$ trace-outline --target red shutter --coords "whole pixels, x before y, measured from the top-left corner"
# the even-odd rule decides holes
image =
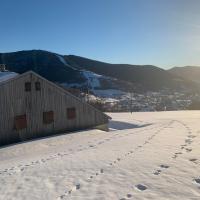
[[[54,122],[54,112],[53,111],[49,111],[47,112],[43,112],[43,123],[46,124],[50,124]]]
[[[17,130],[21,130],[27,128],[27,122],[26,115],[19,115],[21,116],[16,116],[14,120],[15,125],[15,129]]]
[[[67,118],[70,119],[75,119],[76,117],[76,108],[72,107],[73,108],[67,108]]]

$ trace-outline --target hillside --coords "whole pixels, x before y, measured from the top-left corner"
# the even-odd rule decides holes
[[[187,66],[183,67],[175,67],[169,70],[170,73],[176,76],[178,76],[190,81],[196,82],[196,83],[200,84],[200,67],[194,66]]]
[[[84,200],[126,200],[130,199],[143,200],[153,199],[156,200],[195,200],[200,199],[200,194],[199,190],[200,184],[200,162],[199,145],[200,141],[199,120],[200,111],[184,111],[180,112],[171,112],[135,113],[132,115],[129,113],[115,113],[109,114],[112,118],[110,125],[110,132],[105,132],[98,130],[89,130],[56,136],[5,147],[0,149],[0,199],[31,200]]]
[[[124,90],[127,90],[129,86],[129,83],[112,78],[104,76],[91,72],[87,70],[81,70],[78,68],[72,66],[65,60],[63,56],[55,53],[39,50],[33,50],[29,51],[23,51],[8,53],[0,53],[0,63],[5,64],[8,71],[9,70],[20,74],[25,72],[31,70],[35,72],[49,80],[60,84],[65,87],[74,87],[82,89],[90,89],[91,91],[97,89],[111,89],[120,88]]]
[[[61,83],[66,81],[71,82],[83,82],[82,78],[79,73],[79,71],[73,68],[66,66],[59,58],[56,54],[50,52],[38,50],[33,50],[31,51],[22,51],[10,53],[4,53],[0,54],[0,63],[6,64],[7,69],[9,70],[20,74],[25,72],[31,70],[37,73],[51,81]]]
[[[137,87],[141,86],[141,89],[148,90],[159,90],[165,88],[169,88],[173,90],[189,88],[190,90],[193,86],[194,89],[196,86],[193,82],[189,81],[187,81],[181,77],[172,74],[167,71],[152,65],[140,65],[118,64],[113,64],[105,63],[85,58],[71,55],[67,56],[65,56],[66,61],[77,68],[82,69],[86,69],[94,72],[100,74],[113,77],[121,80],[128,81],[132,83],[137,85]]]
[[[144,65],[114,64],[105,63],[81,57],[69,55],[70,56],[64,56],[51,52],[39,50],[33,50],[29,51],[23,51],[8,53],[0,53],[0,64],[6,64],[7,69],[17,73],[21,73],[32,70],[51,81],[55,82],[65,87],[74,87],[82,89],[88,89],[94,93],[98,93],[98,90],[108,90],[113,91],[117,90],[122,91],[135,91],[140,93],[144,91],[158,91],[164,89],[169,89],[173,91],[180,90],[199,90],[200,86],[192,81],[170,73],[167,71],[152,65]]]

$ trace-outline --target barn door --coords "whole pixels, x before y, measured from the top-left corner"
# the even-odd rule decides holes
[[[15,126],[15,130],[17,131],[19,140],[22,141],[23,139],[23,134],[22,136],[23,130],[25,130],[27,127],[27,118],[25,114],[24,115],[20,115],[16,116],[14,120]]]

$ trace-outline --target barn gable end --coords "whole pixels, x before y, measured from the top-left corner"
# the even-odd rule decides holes
[[[0,83],[0,144],[9,144],[9,143],[21,141],[33,138],[42,137],[59,133],[95,127],[101,127],[108,123],[109,117],[93,107],[82,101],[60,87],[33,72],[27,72],[7,81]]]

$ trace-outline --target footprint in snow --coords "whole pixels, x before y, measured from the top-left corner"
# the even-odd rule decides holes
[[[165,168],[166,169],[170,167],[167,165],[161,164],[163,165],[160,165],[161,168]]]
[[[77,184],[76,186],[76,190],[79,190],[81,186],[79,185],[81,184]]]
[[[71,194],[72,192],[72,190],[70,190],[69,189],[68,194]]]
[[[198,184],[200,184],[200,178],[198,178],[196,179],[193,180]]]
[[[163,171],[161,170],[157,170],[152,174],[157,175],[158,175]]]
[[[183,144],[183,145],[180,146],[183,147],[187,146],[187,144]]]
[[[163,171],[159,169],[157,170],[152,174],[157,175],[161,175],[159,174]],[[167,165],[162,164],[161,163],[160,168],[166,169],[170,167]]]
[[[191,152],[193,150],[190,148],[186,148],[186,152]]]
[[[182,154],[182,152],[177,152],[173,154],[175,155],[171,158],[175,158],[174,159],[178,157],[178,155]]]
[[[188,138],[195,138],[197,136],[193,135],[189,135]]]
[[[187,139],[186,138],[185,143],[190,144],[193,142],[191,139]]]
[[[178,158],[177,157],[177,155],[175,153],[174,156],[171,157],[174,159]]]
[[[182,152],[177,152],[174,154],[178,155],[183,153]]]
[[[197,163],[195,162],[199,159],[193,158],[191,159],[189,159],[189,161],[194,162],[196,165]]]
[[[145,185],[139,184],[135,186],[138,190],[143,191],[147,189],[147,187]]]
[[[131,198],[133,196],[131,194],[127,194],[127,198]]]
[[[65,195],[62,195],[58,197],[57,200],[64,199],[65,197]]]
[[[100,142],[97,144],[103,144],[105,142]]]

